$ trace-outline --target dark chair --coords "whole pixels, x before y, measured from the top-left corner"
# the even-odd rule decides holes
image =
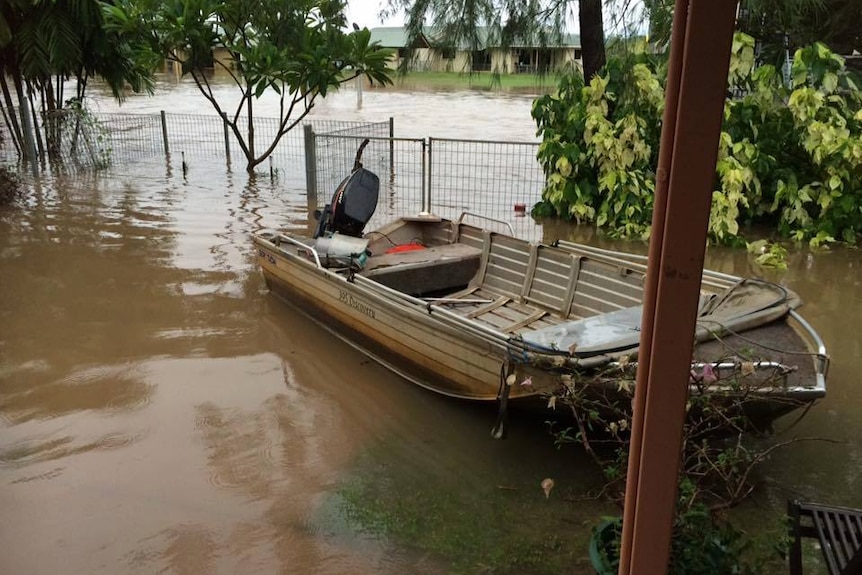
[[[801,538],[816,538],[819,543],[830,575],[862,575],[862,510],[795,501],[790,501],[788,505],[788,513],[790,520],[790,533],[792,541],[789,556],[790,575],[802,575],[802,561]]]

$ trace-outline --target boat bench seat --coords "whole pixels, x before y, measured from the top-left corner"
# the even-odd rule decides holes
[[[368,258],[360,274],[398,291],[416,296],[460,288],[467,285],[476,274],[480,265],[482,250],[472,246],[457,243],[430,247],[418,250],[376,255]]]
[[[462,224],[457,235],[458,241],[476,248],[482,254],[480,267],[467,289],[453,296],[464,298],[472,297],[487,301],[472,308],[463,306],[460,311],[468,317],[478,319],[503,332],[517,331],[521,333],[554,324],[562,320],[579,320],[593,316],[640,306],[644,273],[625,268],[616,263],[542,244],[531,243],[502,234]]]
[[[579,276],[581,258],[543,245],[526,243],[499,234],[487,233],[483,243],[483,264],[472,285],[478,289],[509,299],[532,310],[541,309],[563,318],[567,317]]]

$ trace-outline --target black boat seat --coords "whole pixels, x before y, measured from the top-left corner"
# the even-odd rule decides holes
[[[477,248],[462,244],[447,244],[419,250],[377,255],[368,258],[361,275],[401,292],[415,296],[465,287],[478,271],[482,252]]]

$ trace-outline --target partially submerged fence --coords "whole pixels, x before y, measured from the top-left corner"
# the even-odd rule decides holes
[[[372,223],[402,215],[413,215],[423,209],[448,218],[456,218],[466,211],[509,222],[520,236],[531,236],[535,224],[525,214],[539,201],[545,185],[544,173],[536,158],[538,144],[534,143],[433,138],[423,139],[383,138],[371,136],[363,156],[363,165],[381,178],[381,196]],[[315,134],[309,127],[306,131],[306,146],[309,165],[316,168],[307,172],[308,183],[309,209],[327,202],[341,180],[350,173],[357,149],[364,136],[337,134]]]
[[[428,154],[429,172],[429,188],[432,204],[440,215],[456,218],[462,211],[471,211],[506,220],[513,214],[520,214],[522,209],[528,210],[539,201],[546,182],[544,173],[536,158],[538,144],[532,143],[429,138]]]
[[[157,114],[91,113],[85,110],[67,109],[49,114],[21,114],[19,109],[3,108],[4,113],[0,126],[0,158],[7,160],[28,158],[27,151],[15,147],[9,113],[28,120],[31,127],[28,133],[40,163],[70,169],[100,168],[107,162],[124,163],[155,157],[182,159],[190,164],[195,160],[219,159],[230,165],[244,170],[246,160],[236,136],[220,115],[175,114],[163,111]],[[293,189],[305,189],[305,149],[302,126],[309,127],[316,132],[346,134],[360,132],[367,135],[389,137],[392,130],[392,120],[376,123],[313,119],[305,122],[284,135],[266,162],[258,168],[267,172],[271,167],[286,178],[281,181]],[[254,121],[255,142],[258,155],[272,142],[280,126],[276,118],[258,117]],[[247,121],[240,116],[236,124],[244,138],[248,138]]]
[[[536,232],[532,219],[524,216],[540,198],[545,185],[545,176],[536,158],[537,143],[427,138],[395,138],[393,120],[375,123],[351,122],[314,119],[286,133],[260,170],[277,172],[280,184],[289,190],[306,193],[309,212],[327,203],[337,186],[351,171],[358,146],[367,137],[370,141],[364,152],[363,165],[379,175],[381,182],[380,196],[373,223],[426,210],[445,217],[458,217],[463,211],[472,212],[512,223],[518,235],[529,236]],[[109,158],[114,164],[161,156],[182,160],[184,165],[219,160],[243,170],[245,159],[235,136],[220,116],[162,113],[157,114],[66,114],[42,120],[37,133],[63,134],[52,158],[70,167],[99,167]],[[276,118],[255,118],[255,140],[260,145],[271,142],[279,126]],[[0,140],[6,141],[0,128]]]
[[[157,115],[106,114],[98,116],[100,125],[110,134],[111,154],[115,161],[125,161],[161,155],[179,157],[190,163],[196,159],[218,159],[243,170],[247,160],[234,133],[221,117],[184,114],[172,114],[163,111]],[[306,185],[306,145],[302,128],[322,133],[351,134],[356,132],[373,136],[386,137],[390,135],[392,127],[391,121],[372,123],[313,119],[298,126],[284,135],[267,160],[257,168],[263,171],[276,170],[283,184],[294,191],[304,189]],[[276,118],[259,117],[254,120],[256,152],[260,155],[264,145],[269,146],[280,127]],[[239,131],[247,138],[247,122],[242,118],[237,121]]]
[[[425,168],[426,143],[423,139],[389,138],[349,134],[318,134],[307,128],[306,132],[307,174],[307,189],[310,211],[329,202],[338,185],[352,170],[358,148],[366,137],[369,141],[362,155],[362,165],[380,177],[380,194],[372,225],[401,215],[416,214],[424,208],[427,178]]]

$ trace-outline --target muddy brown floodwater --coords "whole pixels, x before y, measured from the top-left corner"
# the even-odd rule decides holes
[[[25,205],[0,212],[0,558],[0,573],[401,573],[496,572],[529,573],[587,572],[586,543],[590,525],[615,509],[602,502],[575,500],[600,486],[599,476],[578,449],[556,450],[541,418],[515,413],[508,441],[490,440],[495,411],[438,397],[389,374],[268,293],[254,264],[249,235],[260,229],[304,225],[304,202],[267,181],[250,182],[244,174],[228,173],[218,161],[186,178],[157,159],[116,166],[105,172],[47,176],[36,184]],[[779,517],[789,496],[862,507],[860,447],[862,400],[856,384],[862,365],[862,273],[858,251],[839,247],[824,253],[793,252],[787,272],[765,272],[740,251],[710,249],[708,265],[725,273],[765,275],[798,291],[805,300],[804,314],[824,336],[833,358],[828,396],[783,437],[816,436],[839,441],[799,443],[778,452],[760,469],[761,487],[744,507],[766,528]],[[529,97],[468,93],[368,92],[363,111],[355,112],[355,94],[348,92],[327,100],[318,112],[340,120],[395,116],[415,136],[533,140]],[[131,98],[129,111],[200,110],[201,104],[187,86],[165,86],[154,99]],[[584,230],[554,225],[544,227],[545,238],[564,237],[598,242]],[[440,110],[456,110],[460,120],[439,125]],[[547,500],[539,483],[553,477],[556,486]],[[114,105],[100,99],[103,111]]]

